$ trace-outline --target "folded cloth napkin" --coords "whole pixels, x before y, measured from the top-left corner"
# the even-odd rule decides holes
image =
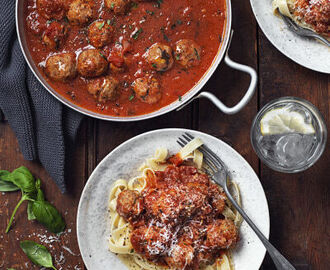
[[[78,129],[82,119],[82,115],[64,106],[45,90],[29,69],[26,64],[18,42],[15,27],[15,1],[11,0],[4,0],[4,4],[1,6],[0,15],[0,107],[9,122],[17,137],[20,147],[25,159],[30,160],[39,160],[44,167],[60,188],[62,192],[66,192],[65,175],[65,167],[68,163],[67,159],[70,152],[69,147],[73,145],[76,135]]]

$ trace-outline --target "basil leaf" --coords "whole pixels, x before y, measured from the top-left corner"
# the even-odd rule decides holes
[[[39,179],[36,180],[36,185],[35,185],[37,190],[36,199],[36,200],[41,201],[45,201],[45,199],[43,191],[41,189],[41,180]]]
[[[0,178],[0,192],[8,192],[20,190],[21,189],[14,184],[10,182],[4,181],[3,182]]]
[[[25,193],[32,193],[36,191],[35,182],[34,178],[31,173],[26,167],[23,166],[16,169],[11,173],[0,176],[2,180],[11,182],[17,186]]]
[[[10,174],[10,172],[6,170],[0,170],[0,180],[7,181],[1,178],[4,177],[4,179],[6,175]]]
[[[20,242],[20,246],[24,252],[33,263],[39,266],[55,269],[56,269],[53,265],[51,254],[49,252],[44,246],[36,243],[35,242],[26,240],[27,241],[24,241]]]
[[[34,202],[30,201],[29,200],[27,208],[27,212],[28,220],[35,220],[36,218],[34,214],[32,209],[33,203]]]
[[[44,201],[36,201],[34,202],[33,203],[32,210],[37,220],[53,233],[59,233],[63,231],[65,227],[65,223],[62,217],[55,207],[48,202]]]

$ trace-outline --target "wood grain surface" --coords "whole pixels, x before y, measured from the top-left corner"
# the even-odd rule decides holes
[[[69,193],[63,196],[49,176],[38,162],[30,162],[24,161],[14,134],[8,124],[0,121],[0,169],[12,170],[22,165],[27,166],[35,176],[41,178],[47,199],[57,207],[64,217],[67,224],[67,231],[58,237],[48,232],[34,221],[27,221],[25,205],[17,213],[13,227],[9,234],[3,233],[11,213],[19,199],[19,192],[0,194],[0,270],[12,267],[16,269],[40,269],[31,264],[19,247],[19,241],[29,239],[37,241],[48,247],[55,259],[55,267],[63,270],[70,269],[81,270],[85,268],[79,252],[76,235],[76,212],[81,192],[89,176],[98,163],[112,150],[121,143],[134,136],[150,130],[171,127],[180,127],[196,129],[220,138],[236,149],[251,165],[259,176],[266,193],[269,205],[271,221],[271,242],[300,270],[314,269],[319,270],[329,269],[330,240],[328,227],[330,214],[329,199],[329,164],[330,152],[328,147],[318,162],[307,171],[296,174],[285,174],[272,171],[259,161],[251,146],[249,133],[252,121],[258,110],[269,101],[282,96],[297,96],[312,102],[322,114],[330,127],[329,94],[329,76],[305,69],[291,61],[273,47],[257,26],[248,1],[233,0],[233,28],[235,32],[230,52],[231,59],[252,66],[258,71],[259,79],[257,91],[250,103],[239,114],[228,116],[220,112],[206,100],[199,100],[179,112],[173,112],[151,120],[133,123],[113,123],[87,118],[80,129],[70,166],[70,171],[68,179]],[[240,100],[249,84],[248,76],[232,70],[222,62],[204,89],[214,93],[227,105],[233,105]],[[267,254],[261,269],[266,270],[276,269]]]

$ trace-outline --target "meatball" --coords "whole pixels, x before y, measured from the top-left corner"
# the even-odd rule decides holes
[[[212,183],[209,188],[209,194],[213,208],[215,209],[217,213],[222,213],[225,207],[225,204],[226,196],[222,188]]]
[[[78,60],[77,67],[79,74],[83,76],[84,77],[96,77],[102,75],[107,70],[108,66],[108,62],[100,51],[96,49],[89,49],[84,51],[79,55]]]
[[[56,81],[66,81],[75,77],[76,73],[76,55],[73,53],[61,53],[59,54],[53,55],[48,58],[46,62],[45,71],[47,75],[47,76]]]
[[[58,22],[54,21],[49,24],[43,34],[42,39],[43,43],[45,44],[47,48],[51,50],[55,50],[59,48],[64,44],[67,34],[67,26]]]
[[[147,210],[147,214],[162,221],[162,222],[167,223],[174,219],[179,217],[180,206],[177,197],[177,193],[175,189],[161,190],[155,190],[151,189],[151,190],[147,192],[144,196],[144,204]]]
[[[235,245],[238,240],[238,232],[236,227],[232,221],[227,219],[221,220],[220,219],[207,226],[207,233],[206,246],[213,248],[228,249]]]
[[[65,14],[65,7],[64,0],[37,0],[36,3],[38,11],[38,13],[42,16],[47,19],[55,19],[59,20],[63,18]]]
[[[142,226],[137,228],[132,231],[130,239],[133,247],[136,252],[143,255],[150,260],[157,258],[160,256],[164,255],[168,247],[169,243],[168,243],[171,238],[171,234],[170,230],[166,227],[161,228],[151,225],[146,226]]]
[[[89,82],[87,88],[88,86],[88,92],[93,95],[94,95],[95,99],[100,102],[105,102],[109,100],[115,100],[117,96],[117,87],[119,83],[118,80],[111,76],[106,76],[108,77],[99,78]]]
[[[105,0],[105,6],[109,9],[113,11],[114,13],[119,14],[125,13],[128,9],[129,5],[131,1],[129,0]]]
[[[126,219],[129,219],[137,216],[141,213],[143,208],[142,199],[137,191],[127,190],[123,190],[118,196],[117,201],[117,205],[116,209],[119,214]]]
[[[101,48],[107,44],[110,43],[112,36],[112,28],[106,21],[102,20],[99,20],[94,22],[89,26],[88,31],[88,37],[89,41],[93,46],[97,48]]]
[[[155,78],[151,77],[144,77],[136,79],[133,83],[133,88],[135,93],[140,100],[144,102],[149,104],[153,104],[159,101],[160,100],[162,95],[158,81]]]
[[[177,269],[183,269],[187,266],[191,264],[194,257],[194,248],[188,243],[180,241],[179,243],[171,246],[168,255],[169,256],[165,258],[166,263],[172,268]]]
[[[155,70],[160,71],[164,71],[169,70],[172,66],[174,61],[173,59],[172,52],[172,48],[167,45],[160,43],[155,43],[150,47],[144,55],[145,58],[148,64]]]
[[[201,48],[195,41],[187,39],[182,39],[176,42],[176,44],[175,53],[174,53],[176,61],[183,67],[185,68],[189,68],[193,66],[197,66],[200,62],[201,50]]]
[[[75,0],[69,5],[69,9],[67,13],[67,17],[71,25],[84,25],[88,23],[93,17],[93,11],[91,2],[87,0]]]
[[[199,214],[203,216],[203,215],[207,215],[212,210],[208,207],[206,207],[207,197],[205,193],[206,188],[208,187],[202,184],[194,183],[189,183],[186,185],[182,186],[180,191],[178,191],[178,193],[180,204],[179,208],[180,210],[180,215],[184,218],[188,218],[192,216],[197,212],[201,212]]]

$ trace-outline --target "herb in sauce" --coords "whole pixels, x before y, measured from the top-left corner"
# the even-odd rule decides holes
[[[98,26],[98,30],[99,28],[100,30],[104,27],[105,23],[104,21]]]
[[[200,60],[200,57],[198,52],[196,48],[194,48],[195,53],[198,60]]]
[[[135,95],[131,95],[129,98],[129,101],[132,101],[134,99]]]
[[[154,16],[154,12],[149,10],[146,10],[146,13],[152,16],[153,14]]]
[[[179,96],[178,99],[180,101],[182,101],[182,96]]]
[[[143,29],[141,28],[137,30],[132,36],[132,38],[136,40],[143,31]]]
[[[115,26],[116,24],[116,18],[114,17],[110,19],[108,19],[107,23],[109,24],[107,25],[111,25]]]
[[[160,27],[162,28],[160,29],[163,35],[163,37],[168,43],[170,40],[166,34],[165,33],[165,28],[164,27]]]
[[[51,20],[49,20],[45,23],[50,24],[56,20],[53,19]]]
[[[102,53],[101,52],[99,53],[101,57],[102,57],[106,60],[107,60],[106,56]]]
[[[157,1],[154,5],[154,7],[160,8],[162,3],[163,3],[163,0],[157,0]]]

